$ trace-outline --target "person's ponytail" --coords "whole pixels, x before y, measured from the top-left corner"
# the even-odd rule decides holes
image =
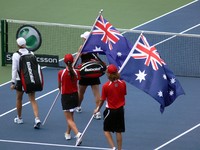
[[[72,81],[75,79],[76,75],[72,66],[72,64],[69,60],[67,63],[67,65],[69,70],[70,76]]]

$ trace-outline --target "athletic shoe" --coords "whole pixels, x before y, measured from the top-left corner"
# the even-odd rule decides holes
[[[101,118],[101,114],[102,113],[98,112],[94,114],[94,118],[98,120],[102,119]]]
[[[16,117],[15,119],[14,117],[14,123],[19,124],[23,124],[23,119],[21,118]]]
[[[35,121],[34,128],[37,129],[39,129],[40,128],[41,122],[39,118],[37,117],[36,116]]]
[[[65,135],[65,139],[68,140],[72,139],[71,138],[71,135],[66,133],[63,135]]]
[[[83,135],[79,132],[76,136],[76,146],[79,146],[82,142],[82,140],[81,135]]]
[[[113,147],[112,150],[117,150],[117,148],[115,147]]]
[[[80,107],[78,107],[76,108],[76,112],[81,113],[82,111],[81,105]]]

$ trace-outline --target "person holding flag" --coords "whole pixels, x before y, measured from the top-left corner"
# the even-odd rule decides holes
[[[92,26],[91,32],[86,32],[80,36],[84,39],[84,43],[80,48],[78,53],[81,55],[85,54],[85,53],[89,54],[93,53],[97,53],[106,55],[109,64],[113,64],[119,69],[122,65],[132,47],[132,44],[110,23],[101,15],[102,11],[103,10],[101,10],[94,23],[93,28]],[[87,86],[83,85],[84,86],[80,85],[79,98],[79,99],[81,103],[83,99],[83,95]],[[100,96],[99,91],[98,94],[94,94],[96,99],[96,104],[98,104],[98,100]],[[99,89],[94,91],[93,93],[95,93],[100,90]],[[96,119],[96,116],[100,115],[100,111],[95,116]],[[78,111],[81,110],[81,107],[78,107]],[[97,85],[94,86],[97,88]]]
[[[85,92],[88,86],[91,86],[92,91],[95,98],[96,107],[98,106],[100,97],[99,86],[101,84],[100,79],[99,77],[90,78],[82,77],[81,78],[79,82],[79,104],[76,110],[77,112],[81,112],[82,111],[81,106],[82,100],[83,102]],[[99,59],[97,55],[98,54],[90,53],[82,53],[78,56],[81,58],[81,62],[82,64],[90,61],[93,60]],[[89,36],[90,32],[88,30],[79,36],[83,39],[84,43],[85,41]],[[95,119],[101,119],[101,113],[99,112],[97,112],[94,116]],[[82,47],[82,44],[79,49],[79,52]]]
[[[170,105],[175,101],[177,97],[185,93],[179,82],[171,70],[167,66],[164,61],[160,58],[159,54],[156,49],[155,46],[151,46],[143,35],[142,33],[134,45],[134,46],[117,30],[113,27],[111,23],[106,20],[101,14],[102,9],[95,21],[90,34],[88,38],[85,42],[81,50],[82,53],[91,52],[98,52],[106,54],[109,64],[114,64],[119,70],[122,79],[138,88],[147,93],[160,103],[160,110],[162,114],[164,112],[164,108]]]
[[[104,121],[103,126],[105,136],[109,144],[113,150],[116,150],[112,136],[111,132],[116,132],[117,146],[117,150],[121,150],[122,148],[122,132],[125,132],[124,110],[125,100],[125,95],[127,94],[125,81],[121,80],[120,79],[120,75],[116,66],[112,64],[111,64],[107,67],[107,71],[106,73],[109,80],[103,85],[102,90],[101,98],[99,106],[94,110],[94,114],[100,111],[101,108],[105,101],[107,102],[106,107],[103,114],[104,118]]]

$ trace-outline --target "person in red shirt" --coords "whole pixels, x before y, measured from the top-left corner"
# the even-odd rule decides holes
[[[77,83],[80,78],[80,76],[79,71],[74,69],[72,66],[73,61],[74,59],[72,55],[70,54],[66,54],[64,58],[64,61],[66,64],[67,65],[65,69],[58,72],[58,86],[61,93],[61,100],[62,108],[64,112],[65,117],[68,124],[67,129],[65,133],[65,138],[66,140],[70,140],[71,139],[71,135],[70,134],[71,130],[75,133],[76,141],[76,145],[80,145],[82,141],[80,138],[81,138],[81,133],[79,132],[77,127],[74,121],[74,117],[73,115],[75,110],[78,105],[79,100],[78,99],[78,87]]]
[[[106,73],[109,80],[102,87],[102,91],[100,103],[98,107],[94,110],[94,114],[100,111],[101,108],[105,101],[106,101],[106,107],[103,113],[104,119],[103,127],[105,136],[109,144],[112,148],[114,150],[116,149],[112,136],[111,132],[116,132],[117,145],[117,149],[120,150],[122,149],[122,132],[125,132],[124,110],[125,100],[125,95],[127,94],[126,89],[126,83],[122,80],[120,80],[120,74],[119,74],[116,66],[112,64],[107,67],[107,71]]]

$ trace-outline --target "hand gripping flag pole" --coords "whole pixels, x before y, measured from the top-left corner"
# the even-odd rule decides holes
[[[90,33],[88,37],[83,44],[83,45],[79,50],[76,55],[76,56],[72,65],[74,67],[76,64],[81,53],[83,48],[85,45],[85,44],[89,38],[94,27],[100,15],[102,14],[103,10],[104,9],[101,9],[98,16],[97,17],[90,31]]]
[[[51,111],[55,104],[60,94],[60,91],[59,91],[56,97],[55,98],[55,99],[52,104],[43,122],[42,125],[44,125],[46,121],[49,116]]]

